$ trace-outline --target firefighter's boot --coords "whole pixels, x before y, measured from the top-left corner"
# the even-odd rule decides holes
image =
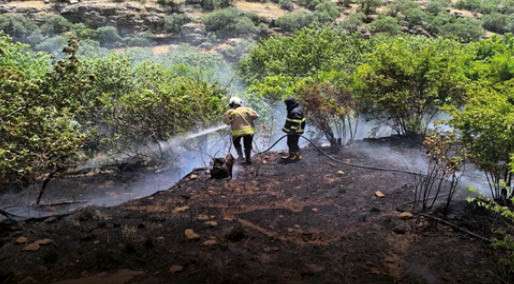
[[[241,148],[236,147],[236,151],[238,156],[237,159],[240,163],[241,162],[245,160],[244,157],[243,152]]]

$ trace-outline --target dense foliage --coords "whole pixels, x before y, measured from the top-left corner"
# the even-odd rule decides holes
[[[464,94],[463,86],[466,82],[464,67],[466,56],[462,46],[458,43],[450,40],[440,39],[433,40],[421,37],[401,37],[390,40],[386,40],[376,45],[373,50],[366,57],[365,63],[359,66],[355,73],[354,86],[361,105],[361,110],[369,114],[374,118],[391,121],[394,128],[399,133],[407,135],[412,134],[422,134],[426,132],[428,124],[439,111],[440,107],[446,104],[457,104],[462,101]]]
[[[368,40],[340,33],[337,29],[306,28],[290,36],[274,37],[260,42],[240,63],[241,73],[250,85],[247,92],[270,101],[276,101],[288,96],[295,96],[304,103],[309,117],[314,125],[323,132],[332,144],[352,132],[352,119],[359,113],[364,113],[367,117],[389,122],[400,135],[424,135],[435,117],[442,111],[451,111],[453,115],[452,125],[456,128],[468,152],[484,170],[495,169],[492,173],[498,180],[510,180],[509,166],[514,138],[512,131],[512,110],[513,46],[512,37],[496,37],[486,40],[465,44],[449,39],[438,38],[434,39],[418,36],[403,36],[391,38],[377,37]],[[344,130],[340,131],[342,125],[346,125]]]
[[[223,9],[217,10],[209,14],[204,17],[204,21],[207,31],[214,32],[217,36],[222,38],[227,37],[246,36],[258,33],[258,28],[252,20],[252,15],[242,12],[234,8],[227,8]]]
[[[356,37],[339,33],[333,29],[327,28],[320,29],[312,28],[307,28],[287,37],[276,37],[260,42],[241,63],[240,67],[243,75],[250,84],[249,92],[273,102],[289,96],[295,96],[305,103],[308,114],[330,142],[334,146],[338,144],[337,136],[352,137],[351,117],[355,114],[349,90],[349,75],[361,60],[363,51],[368,50],[373,43],[362,40]]]
[[[73,39],[65,50],[67,57],[51,65],[47,55],[33,53],[26,46],[12,43],[9,38],[2,36],[0,40],[0,91],[0,117],[2,121],[0,129],[0,179],[2,183],[21,184],[42,178],[49,173],[66,170],[76,164],[83,157],[100,153],[137,152],[140,147],[168,139],[172,136],[198,125],[216,120],[223,111],[225,91],[213,83],[206,82],[186,71],[186,66],[167,66],[145,60],[135,64],[128,57],[120,55],[78,60],[75,54],[79,44]]]
[[[59,15],[45,15],[36,20],[20,14],[7,14],[0,14],[0,31],[10,36],[13,40],[29,44],[36,50],[44,51],[53,53],[57,55],[67,43],[67,38],[70,36],[81,39],[80,44],[81,48],[89,48],[97,46],[110,47],[137,46],[146,46],[152,43],[147,34],[141,33],[136,33],[128,35],[121,35],[116,27],[110,26],[106,26],[95,28],[89,27],[82,23],[73,23]],[[166,18],[165,30],[170,29],[170,21],[173,21],[172,28],[169,32],[177,32],[185,21],[179,17]]]

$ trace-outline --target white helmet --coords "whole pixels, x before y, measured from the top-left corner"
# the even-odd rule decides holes
[[[236,105],[241,106],[243,105],[243,102],[241,98],[237,97],[231,97],[229,101],[229,105],[232,106]]]

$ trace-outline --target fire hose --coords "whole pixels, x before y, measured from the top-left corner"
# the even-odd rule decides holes
[[[335,162],[351,167],[364,169],[378,171],[388,172],[392,172],[406,174],[418,176],[423,176],[423,174],[403,170],[393,169],[389,169],[377,167],[361,165],[357,164],[349,163],[342,160],[338,159],[327,153],[321,149],[310,139],[304,136],[300,137],[309,142],[318,152],[327,158]],[[284,139],[288,135],[284,135],[279,138],[269,147],[263,151],[257,153],[256,156],[261,155],[266,153],[273,149],[280,141]]]

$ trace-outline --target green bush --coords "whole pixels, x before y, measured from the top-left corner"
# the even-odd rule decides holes
[[[71,32],[73,33],[75,37],[81,40],[86,39],[94,39],[96,35],[96,31],[95,30],[88,27],[85,24],[81,23],[77,23],[72,25]]]
[[[289,13],[281,17],[276,20],[276,25],[281,29],[286,32],[293,32],[297,30],[301,29],[310,25],[315,22],[315,16],[312,12],[306,11],[294,11],[296,12]]]
[[[0,116],[2,120],[0,128],[0,179],[2,184],[25,184],[39,179],[48,173],[59,171],[71,165],[79,159],[81,153],[80,149],[86,135],[80,128],[80,124],[75,119],[74,112],[78,110],[74,100],[82,94],[78,89],[87,90],[87,83],[75,79],[76,69],[72,68],[74,60],[72,56],[65,61],[59,61],[51,71],[46,55],[33,54],[21,45],[13,44],[8,38],[1,36],[0,41],[0,50],[4,57],[0,62]],[[62,85],[72,83],[74,87]],[[71,45],[70,50],[77,46]]]
[[[258,30],[256,26],[249,16],[243,12],[233,8],[227,8],[225,9],[217,10],[206,15],[203,19],[207,31],[214,32],[217,36],[225,38],[228,37],[235,37],[247,35],[252,35],[258,33]]]
[[[49,71],[50,65],[50,60],[49,56],[42,53],[35,53],[31,51],[29,46],[18,43],[13,43],[10,38],[0,32],[0,55],[0,66],[3,69],[13,69],[24,77],[31,80],[34,79],[40,79]]]
[[[12,43],[6,36],[0,36],[0,72],[0,138],[0,184],[24,184],[39,180],[51,172],[61,172],[76,165],[85,155],[110,154],[119,152],[136,154],[139,147],[167,139],[190,128],[219,119],[225,108],[225,91],[216,84],[207,82],[198,77],[193,77],[186,64],[167,66],[146,60],[136,63],[127,57],[116,55],[77,59],[75,54],[80,45],[73,39],[64,50],[65,58],[50,66],[48,55],[32,53],[26,46]]]
[[[380,16],[380,17],[376,19],[376,20],[369,24],[369,28],[372,33],[385,33],[391,35],[396,35],[401,33],[401,27],[397,19],[389,16]]]
[[[504,14],[509,14],[514,13],[514,0],[460,0],[454,5],[458,8],[479,12],[485,14],[496,12]]]
[[[339,16],[341,12],[339,7],[335,2],[329,1],[322,1],[320,4],[316,5],[314,14],[318,22],[323,23],[327,23],[332,22]]]
[[[350,15],[346,18],[346,19],[337,24],[337,28],[343,32],[348,33],[354,33],[358,32],[361,27],[365,25],[364,23],[364,19],[366,16],[362,13],[354,13]]]
[[[294,9],[294,2],[293,4],[292,0],[279,0],[278,3],[282,9],[290,11],[293,11]]]
[[[70,22],[65,18],[59,15],[51,15],[42,19],[43,23],[41,26],[41,31],[43,34],[50,35],[58,35],[65,32],[72,30],[74,24]]]
[[[439,30],[439,34],[446,37],[451,37],[459,40],[463,42],[468,42],[480,39],[484,34],[484,30],[483,30],[479,21],[472,18],[462,17],[452,18],[451,17],[450,21],[441,26]]]
[[[401,11],[401,16],[400,14],[399,18],[406,22],[408,27],[423,26],[424,26],[427,21],[428,21],[428,17],[424,10],[422,9],[418,6],[419,7],[409,8]]]
[[[31,20],[27,18],[22,15],[16,14],[0,14],[0,31],[2,31],[6,34],[10,36],[15,40],[24,42],[27,37],[35,31],[39,29],[37,25]]]
[[[45,38],[39,29],[37,29],[29,35],[26,39],[26,43],[31,44],[29,45],[34,46],[40,43],[45,40]]]
[[[514,151],[514,127],[514,106],[512,102],[514,91],[513,87],[503,89],[498,91],[491,87],[477,84],[477,85],[468,89],[468,95],[470,99],[466,103],[464,108],[454,108],[451,112],[452,118],[450,121],[452,126],[459,130],[462,136],[461,139],[470,159],[483,170],[487,175],[491,190],[492,197],[497,200],[508,197],[502,195],[503,183],[509,183],[512,175],[509,165],[510,156]]]
[[[202,0],[200,4],[203,9],[211,11],[212,10],[226,8],[230,7],[232,4],[232,0]]]
[[[166,32],[175,33],[180,33],[183,25],[189,23],[191,20],[187,15],[183,14],[171,14],[173,15],[165,16],[164,19],[164,29]]]
[[[391,120],[397,132],[404,135],[425,134],[430,119],[426,120],[439,112],[439,107],[448,104],[457,104],[462,101],[464,95],[463,84],[467,81],[464,71],[467,57],[462,45],[454,41],[445,39],[431,39],[410,36],[412,37],[400,37],[382,41],[378,43],[367,57],[367,62],[359,66],[354,75],[354,89],[362,106],[362,110],[372,117],[379,119]]]
[[[311,10],[314,10],[316,6],[322,2],[324,0],[298,0],[297,2],[298,4],[307,8]]]
[[[247,81],[261,80],[266,77],[275,75],[279,76],[300,77],[312,76],[319,72],[337,70],[343,72],[352,72],[354,67],[361,61],[362,52],[368,48],[361,40],[356,37],[342,34],[333,29],[327,27],[325,28],[306,28],[301,30],[290,36],[276,37],[269,38],[258,43],[240,63],[240,67],[242,74]]]
[[[368,15],[375,14],[377,8],[384,4],[385,3],[381,0],[360,0],[358,1],[360,12],[361,12],[366,15]]]
[[[112,26],[104,26],[106,27],[101,27],[96,30],[96,38],[102,46],[114,47],[119,46],[120,42],[122,42],[122,38],[119,34],[116,28]]]
[[[153,44],[152,40],[147,37],[146,35],[142,34],[138,34],[130,36],[124,38],[123,41],[124,45],[127,46],[140,46],[138,47],[150,46]]]
[[[68,39],[62,36],[58,35],[58,36],[51,37],[45,40],[34,46],[34,49],[38,51],[44,51],[52,54],[57,56],[61,54],[61,52],[66,45]]]
[[[427,3],[426,10],[427,12],[433,15],[437,15],[437,14],[446,12],[450,5],[450,1],[448,0],[431,0]]]
[[[514,33],[514,15],[506,15],[497,13],[493,13],[488,15],[483,16],[482,20],[482,24],[484,28],[490,31],[495,32],[501,34],[507,33],[509,32]]]

